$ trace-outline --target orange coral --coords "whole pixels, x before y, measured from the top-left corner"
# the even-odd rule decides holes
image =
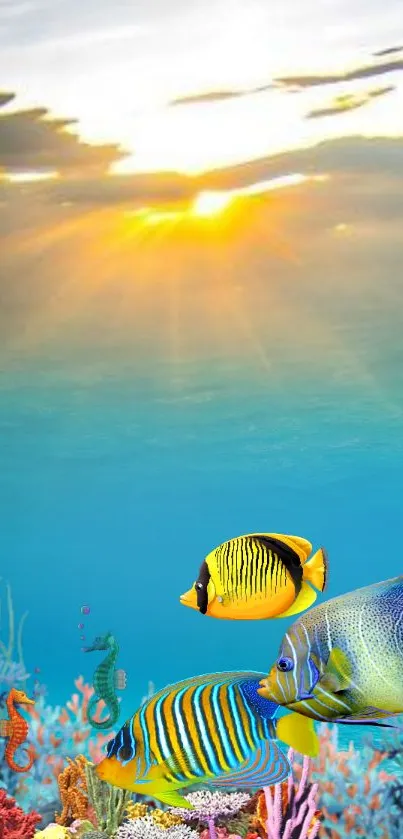
[[[83,755],[79,755],[73,760],[67,758],[68,764],[58,777],[58,783],[62,807],[62,811],[60,815],[56,814],[55,819],[57,823],[64,826],[68,826],[76,819],[86,819],[89,807],[85,771],[86,759]]]

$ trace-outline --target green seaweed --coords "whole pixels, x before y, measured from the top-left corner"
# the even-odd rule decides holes
[[[0,639],[0,678],[6,671],[11,662],[18,663],[25,673],[25,667],[23,655],[22,635],[25,621],[29,612],[25,612],[20,620],[17,631],[17,640],[16,659],[15,656],[15,619],[11,588],[7,582],[6,589],[8,620],[8,644]],[[1,626],[2,606],[0,598],[0,628]],[[21,683],[25,687],[25,680]]]

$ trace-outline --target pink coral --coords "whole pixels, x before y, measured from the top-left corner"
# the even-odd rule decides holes
[[[5,790],[0,789],[0,839],[31,839],[34,835],[37,824],[41,821],[41,817],[37,812],[33,811],[27,814],[17,805],[14,798],[8,797]]]

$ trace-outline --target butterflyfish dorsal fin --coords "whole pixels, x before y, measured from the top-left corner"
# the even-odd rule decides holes
[[[239,789],[259,788],[276,784],[286,779],[291,771],[290,763],[276,743],[272,740],[266,740],[261,742],[259,746],[239,768],[210,779],[206,782],[208,786],[215,788],[223,788],[228,787]]]
[[[336,647],[331,650],[328,661],[325,668],[324,674],[320,680],[320,686],[335,693],[348,689],[351,685],[352,667],[346,654],[339,648]]]
[[[291,535],[277,534],[275,533],[263,534],[269,538],[278,540],[294,550],[300,558],[302,565],[308,558],[312,551],[312,544],[307,540],[302,537]]]
[[[290,714],[282,717],[277,721],[276,728],[276,733],[279,739],[301,754],[314,758],[319,754],[319,741],[314,726],[313,720],[294,712]]]
[[[290,607],[285,611],[273,617],[279,618],[288,617],[297,614],[306,610],[316,602],[317,596],[314,590],[306,582],[302,582],[300,593]]]

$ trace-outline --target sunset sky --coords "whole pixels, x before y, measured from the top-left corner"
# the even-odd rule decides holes
[[[236,0],[189,2],[182,0],[142,0],[132,3],[98,0],[0,0],[0,77],[3,90],[17,92],[15,107],[46,106],[53,115],[78,119],[76,129],[85,140],[119,143],[130,155],[113,167],[118,171],[145,171],[167,169],[192,172],[223,166],[340,135],[372,134],[393,135],[403,132],[403,52],[393,52],[374,57],[373,53],[399,46],[402,32],[400,0],[355,0],[353,15],[350,0],[311,0],[309,9],[299,0],[278,4],[255,0],[246,4]],[[303,84],[299,90],[277,85],[278,78],[352,73],[353,79],[325,84]],[[336,98],[350,96],[343,113],[336,115],[343,103]],[[360,69],[373,65],[374,72],[360,77]],[[396,65],[386,74],[385,63]],[[180,103],[189,96],[193,101]]]

